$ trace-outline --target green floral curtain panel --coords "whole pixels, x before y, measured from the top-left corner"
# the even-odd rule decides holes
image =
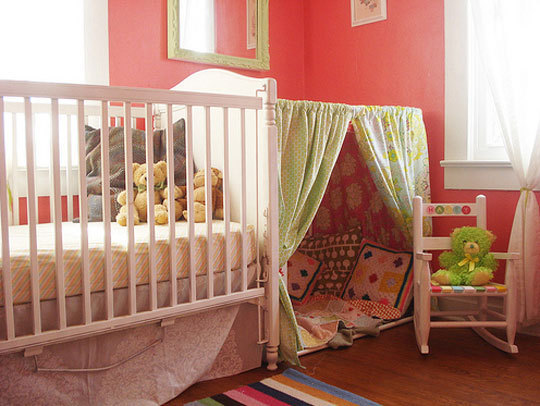
[[[276,107],[276,121],[278,129],[279,215],[280,250],[280,266],[284,265],[294,252],[304,237],[317,211],[327,186],[331,173],[340,151],[353,111],[352,107],[340,104],[300,101],[279,100]],[[284,281],[280,279],[280,355],[287,361],[299,365],[297,351],[303,349],[302,343],[291,302]]]
[[[280,253],[280,266],[286,263],[304,237],[316,213],[325,191],[333,168],[338,156],[354,109],[348,105],[316,102],[279,100],[276,107],[276,118],[278,133],[279,209]]]
[[[413,197],[417,195],[422,197],[425,201],[430,201],[429,173],[429,165],[426,133],[421,110],[416,108],[387,106],[356,106],[355,116],[352,121],[355,131],[357,141],[363,158],[366,162],[375,183],[392,217],[396,223],[404,232],[410,246],[412,249],[412,229]],[[431,223],[425,223],[426,231],[431,232]]]

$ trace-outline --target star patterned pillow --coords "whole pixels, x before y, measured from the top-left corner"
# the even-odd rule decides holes
[[[342,299],[352,300],[357,299],[373,301],[394,307],[400,310],[402,314],[406,311],[412,297],[413,272],[412,267],[412,253],[407,251],[398,251],[364,239],[351,277],[344,289]]]
[[[293,304],[303,304],[310,296],[314,287],[316,278],[317,278],[322,267],[322,263],[319,261],[297,251],[293,255],[287,262],[287,271],[288,291]]]

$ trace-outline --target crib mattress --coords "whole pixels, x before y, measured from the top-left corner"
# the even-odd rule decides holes
[[[31,299],[30,272],[29,226],[11,226],[9,230],[11,268],[14,304],[28,303]],[[74,296],[82,293],[82,283],[80,239],[80,224],[66,222],[62,224],[64,275],[66,296]],[[54,224],[37,224],[38,267],[40,275],[40,300],[56,299],[55,266],[55,243]],[[88,223],[89,256],[91,292],[104,291],[104,227],[102,222]],[[127,249],[128,243],[127,228],[111,223],[111,251],[114,289],[128,287],[127,257]],[[135,265],[137,285],[149,284],[148,260],[148,251],[149,229],[147,224],[141,224],[134,227],[135,241]],[[168,281],[170,276],[169,265],[169,226],[155,226],[155,262],[158,282]],[[189,243],[187,222],[176,222],[176,266],[178,279],[188,277],[189,269]],[[207,267],[207,228],[205,223],[195,223],[194,247],[196,275],[205,275]],[[223,220],[213,220],[213,272],[223,272],[225,267],[225,226]],[[230,222],[230,245],[229,249],[232,269],[239,269],[242,265],[242,245],[241,224]],[[248,224],[246,233],[247,255],[247,264],[254,262],[256,255],[256,237],[254,227]],[[3,305],[3,287],[0,281],[0,305]]]

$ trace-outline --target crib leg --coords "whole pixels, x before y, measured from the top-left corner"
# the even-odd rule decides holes
[[[278,356],[278,349],[280,342],[280,300],[279,296],[280,288],[279,271],[276,258],[278,258],[277,247],[277,242],[273,241],[272,247],[275,247],[273,261],[264,261],[266,275],[268,275],[268,280],[266,284],[266,295],[267,299],[266,306],[266,323],[268,338],[266,345],[266,351],[267,369],[274,372],[277,368]],[[278,227],[273,227],[274,232],[272,234],[275,240],[277,240],[277,235],[275,231]],[[277,213],[275,216],[277,220]]]
[[[266,349],[267,368],[269,371],[273,371],[277,370],[278,354],[278,346],[272,346],[268,345],[267,344]]]

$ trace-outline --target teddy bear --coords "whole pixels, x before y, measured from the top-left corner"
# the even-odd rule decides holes
[[[205,222],[206,218],[206,205],[199,202],[194,202],[194,222],[198,223],[201,222]],[[186,220],[188,220],[188,211],[184,210],[183,214]]]
[[[206,218],[205,173],[205,170],[199,170],[194,176],[194,222],[204,222]],[[211,167],[212,202],[213,218],[218,219],[223,219],[223,194],[222,190],[223,176],[220,170]],[[184,210],[183,214],[186,219],[188,219],[188,214],[187,210]]]
[[[497,267],[497,262],[493,255],[489,251],[494,240],[495,236],[489,231],[476,227],[463,227],[455,229],[451,235],[452,243],[452,251],[444,251],[439,257],[439,263],[445,269],[440,269],[432,275],[431,279],[433,283],[441,285],[472,285],[477,286],[486,284],[493,278],[493,272]]]
[[[184,210],[187,208],[187,201],[185,197],[186,195],[186,186],[176,186],[175,184],[174,189],[175,211],[175,220],[178,221],[182,218]],[[165,187],[160,193],[163,202],[162,203],[167,209],[169,212],[168,187]]]
[[[133,180],[136,190],[134,190],[134,223],[147,222],[147,167],[146,163],[143,164],[133,163]],[[166,184],[167,164],[164,160],[153,164],[154,184],[154,215],[156,224],[166,224],[168,221],[168,212],[166,206],[162,204],[161,192],[165,187]],[[117,200],[121,207],[116,219],[117,223],[123,226],[127,225],[127,193],[124,191],[118,195]]]

